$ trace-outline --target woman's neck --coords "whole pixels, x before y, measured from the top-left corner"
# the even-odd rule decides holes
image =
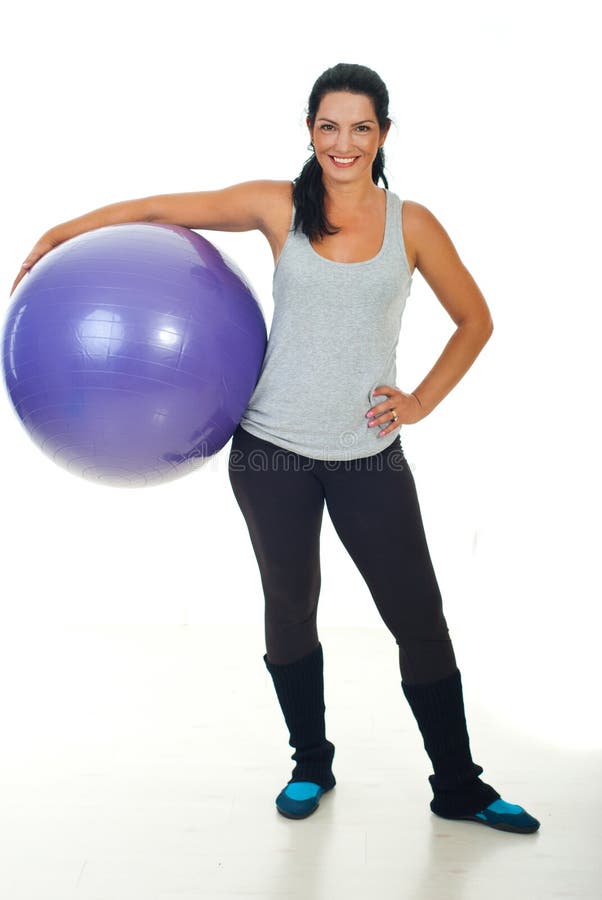
[[[357,212],[363,208],[368,208],[378,203],[383,189],[379,188],[372,180],[368,185],[364,182],[344,184],[330,182],[323,178],[325,194],[324,199],[326,210],[337,210],[343,212]]]

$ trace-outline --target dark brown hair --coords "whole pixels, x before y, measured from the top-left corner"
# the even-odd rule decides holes
[[[307,114],[313,127],[318,108],[324,95],[333,91],[346,91],[357,94],[365,94],[372,99],[376,115],[381,131],[385,129],[391,121],[388,115],[389,97],[386,85],[377,73],[364,65],[340,63],[324,71],[316,81],[309,96]],[[295,205],[294,231],[300,228],[310,239],[327,234],[337,234],[339,229],[333,227],[326,217],[324,210],[324,187],[322,179],[322,169],[313,152],[293,184],[293,201]],[[385,161],[383,148],[380,147],[373,162],[372,177],[376,185],[380,178],[388,189],[388,183],[384,173]]]

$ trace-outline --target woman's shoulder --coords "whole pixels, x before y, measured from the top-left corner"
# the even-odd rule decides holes
[[[294,184],[292,180],[282,180],[268,179],[261,182],[263,184],[269,189],[270,189],[277,193],[279,191],[286,193],[288,192],[291,197]]]
[[[285,243],[289,232],[291,222],[293,205],[293,189],[294,185],[292,181],[268,180],[261,182],[263,188],[263,197],[260,208],[260,218],[258,227],[270,244],[274,258],[276,262]]]
[[[260,214],[261,224],[271,230],[284,218],[288,218],[287,227],[292,210],[293,182],[280,180],[264,180],[255,182],[258,199],[257,206]]]
[[[292,181],[278,180],[262,180],[254,182],[258,189],[262,191],[273,200],[292,201],[293,189],[294,185]]]
[[[430,210],[424,205],[414,200],[404,199],[402,206],[402,228],[403,236],[411,271],[416,267],[419,247],[429,240],[435,230],[442,231],[442,226]]]
[[[451,240],[446,230],[442,224],[429,208],[419,202],[411,200],[404,200],[402,208],[402,224],[403,236],[411,269],[413,270],[417,263],[419,251],[425,252],[433,248],[440,250],[444,246],[451,244]]]
[[[285,207],[290,210],[292,206],[294,185],[293,181],[277,180],[266,182],[275,202],[279,204],[281,207]]]

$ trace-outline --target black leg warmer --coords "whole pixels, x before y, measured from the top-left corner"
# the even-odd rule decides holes
[[[402,689],[415,717],[424,740],[424,745],[433,765],[434,773],[429,779],[434,795],[430,805],[432,811],[445,817],[471,815],[484,809],[501,795],[493,788],[479,779],[484,769],[472,760],[466,723],[460,670],[456,669],[453,674],[436,682],[423,684],[407,684],[402,681]]]
[[[313,782],[328,790],[335,786],[336,782],[331,767],[336,747],[325,737],[325,714],[323,668],[323,649],[320,642],[316,649],[301,659],[289,664],[271,664],[265,654],[263,658],[266,666],[272,677],[279,702],[290,734],[289,745],[297,749],[291,758],[297,762],[288,783],[302,781]]]

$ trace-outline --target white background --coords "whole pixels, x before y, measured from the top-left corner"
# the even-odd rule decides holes
[[[385,146],[389,189],[427,206],[443,224],[491,307],[494,334],[461,383],[423,422],[402,427],[401,439],[416,480],[430,547],[460,668],[470,674],[472,690],[514,725],[559,743],[585,748],[601,747],[599,709],[599,382],[597,361],[600,327],[599,31],[594,26],[594,3],[520,2],[323,3],[104,2],[98,5],[59,1],[16,5],[2,14],[2,251],[0,262],[5,301],[22,261],[44,230],[100,206],[144,195],[218,188],[255,178],[294,179],[308,156],[305,117],[310,88],[323,70],[343,60],[374,67],[388,85],[393,125]],[[68,474],[41,454],[23,431],[4,388],[0,396],[3,579],[0,606],[2,644],[16,653],[26,631],[76,624],[256,624],[260,660],[264,596],[248,533],[227,478],[228,445],[202,470],[177,482],[144,490],[101,488]],[[366,586],[324,513],[319,624],[384,629]],[[411,392],[431,368],[455,327],[417,270],[399,341],[397,384]],[[261,233],[203,233],[242,267],[259,297],[270,327],[273,259]],[[390,577],[404,582],[393,558]]]

